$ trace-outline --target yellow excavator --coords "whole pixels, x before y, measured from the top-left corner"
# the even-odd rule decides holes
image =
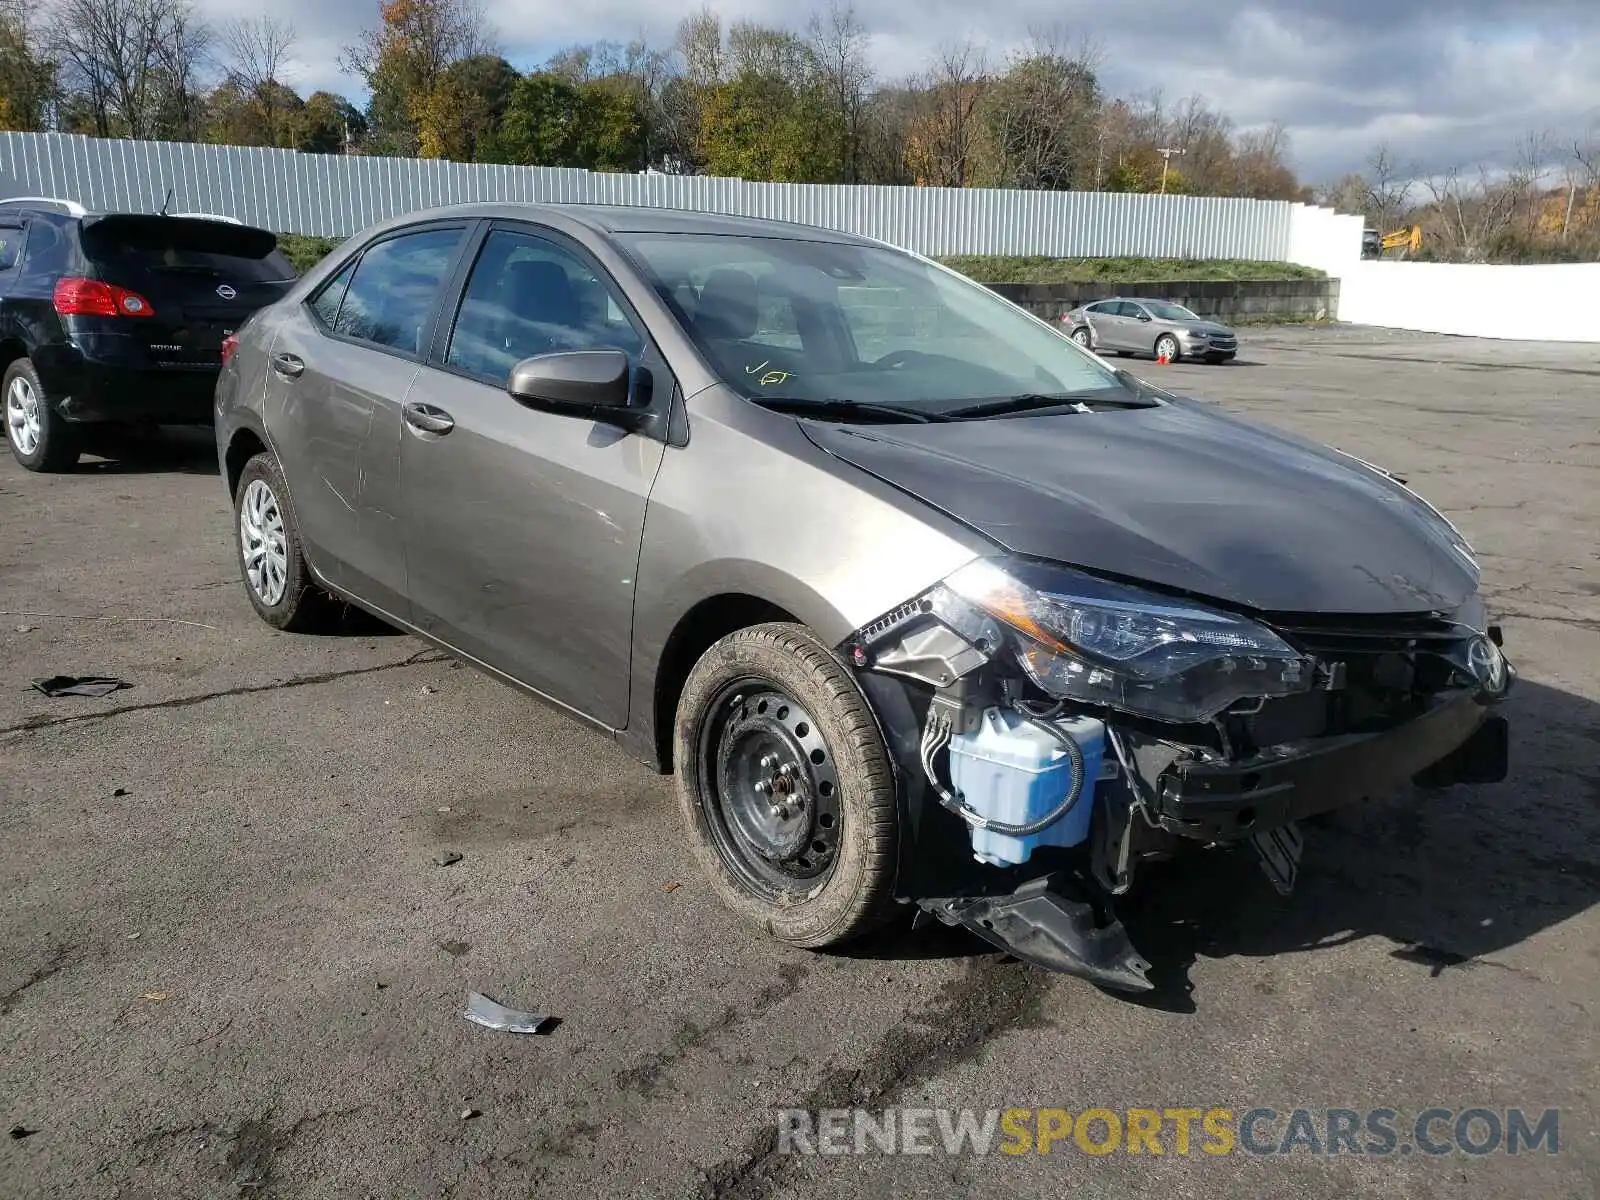
[[[1422,233],[1420,225],[1413,225],[1408,228],[1398,230],[1382,235],[1379,251],[1384,254],[1397,251],[1403,256],[1409,254],[1414,256],[1420,252],[1422,241]]]

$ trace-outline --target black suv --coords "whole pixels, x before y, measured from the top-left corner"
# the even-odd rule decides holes
[[[272,233],[220,217],[89,212],[72,201],[24,198],[0,201],[0,350],[7,440],[17,461],[32,471],[63,471],[76,464],[88,425],[107,433],[162,424],[209,424],[216,379],[233,333],[253,312],[282,296],[296,277]]]

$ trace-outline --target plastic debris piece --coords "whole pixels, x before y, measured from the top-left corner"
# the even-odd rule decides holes
[[[465,1121],[474,1119],[482,1115],[480,1110],[473,1108],[466,1108],[461,1111],[460,1115],[460,1119]]]
[[[143,994],[143,999],[152,1002],[160,1002],[167,1000],[167,993],[163,991],[152,991]]]
[[[38,627],[24,624],[15,626],[15,633],[24,634],[35,631]]]
[[[11,1140],[21,1140],[40,1132],[36,1129],[30,1128],[21,1124],[17,1124],[9,1128],[8,1135]]]
[[[676,891],[682,886],[680,882],[674,881],[668,883],[663,887],[663,891],[669,893]]]
[[[116,798],[124,797],[128,795],[128,789],[121,787],[113,789],[112,796]]]
[[[434,856],[433,861],[436,865],[443,867],[449,866],[461,861],[463,857],[461,853],[453,851],[442,851]]]
[[[62,675],[43,679],[34,679],[31,684],[35,689],[52,698],[68,696],[99,697],[133,686],[125,681],[112,677],[87,676],[79,677]]]
[[[467,1006],[462,1015],[465,1019],[490,1029],[521,1034],[536,1034],[553,1019],[547,1016],[509,1008],[479,993],[469,992],[467,999]]]

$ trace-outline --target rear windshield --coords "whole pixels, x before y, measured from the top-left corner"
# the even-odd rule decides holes
[[[85,227],[82,239],[86,253],[96,263],[121,270],[134,269],[211,276],[244,283],[294,280],[296,271],[279,250],[273,233],[253,227],[200,219],[120,214],[101,219]]]

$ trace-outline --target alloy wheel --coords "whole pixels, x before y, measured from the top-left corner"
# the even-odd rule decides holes
[[[287,541],[283,517],[277,498],[266,480],[253,479],[246,488],[240,505],[240,543],[243,563],[249,585],[259,600],[268,607],[276,606],[284,596],[288,581]]]
[[[42,439],[42,422],[39,410],[39,398],[30,381],[26,377],[18,376],[12,380],[6,395],[6,414],[8,431],[14,445],[23,456],[30,456],[36,453]]]

